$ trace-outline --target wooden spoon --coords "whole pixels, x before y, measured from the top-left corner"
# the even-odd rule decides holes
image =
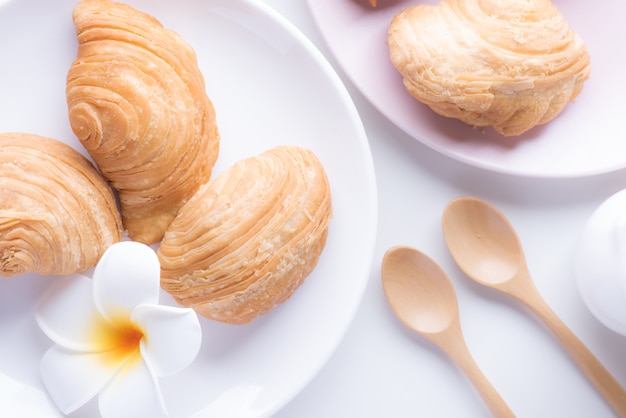
[[[492,206],[477,198],[465,197],[452,200],[444,210],[442,223],[445,240],[452,255],[461,269],[476,282],[495,289],[515,298],[536,314],[554,334],[575,362],[618,414],[622,417],[626,417],[626,392],[615,379],[589,350],[549,307],[537,290],[530,276],[521,244],[515,230],[505,216]]]
[[[455,361],[468,376],[493,414],[498,417],[514,417],[514,415],[497,392],[485,377],[476,364],[466,346],[461,329],[456,295],[452,284],[441,268],[431,259],[419,251],[409,247],[393,247],[387,251],[383,259],[381,271],[384,290],[391,307],[399,319],[411,330],[425,337],[437,345]]]

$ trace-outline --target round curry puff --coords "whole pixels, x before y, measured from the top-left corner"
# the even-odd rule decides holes
[[[219,151],[219,139],[214,108],[206,93],[204,79],[191,46],[176,33],[163,27],[155,18],[124,4],[108,0],[83,0],[74,7],[73,17],[78,43],[77,55],[67,74],[66,91],[69,119],[72,129],[104,175],[119,193],[124,228],[131,239],[149,244],[158,242],[183,203],[204,183],[208,181]]]
[[[86,158],[69,146],[59,141],[33,134],[17,133],[2,133],[0,137],[0,277],[10,277],[31,272],[47,275],[69,274],[85,270],[96,265],[101,256],[110,245],[122,239],[122,224],[114,195],[109,185]]]
[[[192,308],[207,318],[233,324],[245,324],[288,299],[315,267],[325,245],[332,211],[330,187],[323,166],[311,150],[295,146],[280,146],[237,162],[201,188],[182,208],[166,232],[158,251],[161,267],[161,286],[181,304]]]
[[[401,10],[390,23],[387,42],[392,63],[403,77],[404,86],[413,97],[429,106],[434,112],[447,117],[455,118],[475,127],[491,126],[503,136],[519,135],[535,126],[550,122],[578,95],[590,73],[590,59],[583,41],[569,26],[557,8],[548,0],[443,0],[436,5],[418,5]]]

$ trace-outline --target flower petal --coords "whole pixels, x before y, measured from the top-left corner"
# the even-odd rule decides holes
[[[103,340],[100,336],[107,335],[110,325],[100,314],[93,300],[92,293],[92,281],[88,277],[78,274],[57,278],[55,282],[42,297],[36,311],[36,321],[43,332],[57,344],[71,350],[88,352],[108,350],[112,348],[112,341]]]
[[[156,253],[147,245],[131,241],[123,241],[112,245],[104,254],[95,269],[93,278],[94,284],[94,298],[96,305],[104,317],[114,322],[128,318],[134,307],[143,303],[154,304],[158,303],[160,284],[160,265]]]
[[[168,417],[158,382],[147,364],[139,354],[137,357],[128,362],[115,377],[99,395],[99,407],[102,418],[125,418],[148,417],[153,418]]]
[[[175,373],[187,367],[195,358],[199,351],[202,339],[202,331],[196,313],[192,309],[154,305],[138,305],[132,313],[131,319],[143,332],[144,336],[141,341],[140,347],[142,355],[158,377]]]
[[[41,361],[41,377],[48,392],[58,408],[65,414],[71,413],[89,401],[111,380],[123,363],[110,361],[110,353],[78,353],[65,350],[58,346],[54,346],[45,353]]]

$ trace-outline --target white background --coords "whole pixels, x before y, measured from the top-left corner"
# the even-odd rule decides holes
[[[411,245],[425,252],[441,265],[453,281],[459,302],[462,326],[467,343],[478,364],[518,417],[609,417],[616,416],[541,322],[517,303],[472,282],[462,274],[449,255],[441,231],[441,213],[449,200],[462,195],[471,195],[485,199],[505,213],[517,230],[525,250],[529,268],[539,290],[550,306],[611,372],[622,385],[626,385],[626,338],[607,329],[591,315],[581,299],[574,279],[573,262],[577,239],[588,218],[600,203],[614,193],[626,187],[626,171],[573,179],[551,179],[525,178],[485,171],[442,156],[402,132],[381,115],[354,87],[333,59],[322,39],[304,0],[265,0],[306,34],[326,56],[344,81],[356,104],[366,129],[373,155],[378,185],[379,205],[378,237],[368,285],[360,308],[342,343],[324,368],[296,398],[276,414],[276,418],[393,417],[482,417],[490,414],[468,380],[450,360],[428,341],[412,334],[394,317],[384,297],[380,277],[380,262],[386,249],[395,245]]]

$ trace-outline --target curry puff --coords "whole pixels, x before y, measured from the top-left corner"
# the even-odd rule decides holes
[[[74,132],[104,175],[118,192],[125,230],[131,239],[148,244],[158,242],[183,203],[209,178],[218,155],[219,139],[214,108],[206,93],[204,79],[200,71],[194,49],[176,33],[163,27],[156,19],[127,5],[107,0],[84,0],[75,6],[73,16],[78,42],[77,56],[67,75],[66,93],[70,124]]]
[[[181,304],[192,308],[207,318],[233,324],[245,324],[266,313],[289,298],[315,267],[326,242],[332,210],[329,184],[323,166],[311,150],[295,146],[281,146],[237,162],[199,190],[183,207],[166,232],[158,251],[161,264],[161,286]]]
[[[121,240],[122,234],[122,224],[113,191],[91,163],[85,157],[69,146],[57,140],[33,134],[19,133],[2,133],[0,137],[0,277],[10,277],[31,272],[47,275],[71,274],[94,267],[109,246]]]
[[[443,0],[437,5],[417,5],[404,9],[395,16],[389,27],[388,44],[391,61],[402,76],[405,88],[416,99],[426,104],[435,112],[446,117],[455,118],[475,127],[491,126],[505,137],[519,135],[535,126],[550,122],[579,94],[590,73],[590,58],[581,37],[572,30],[559,11],[549,0]]]

